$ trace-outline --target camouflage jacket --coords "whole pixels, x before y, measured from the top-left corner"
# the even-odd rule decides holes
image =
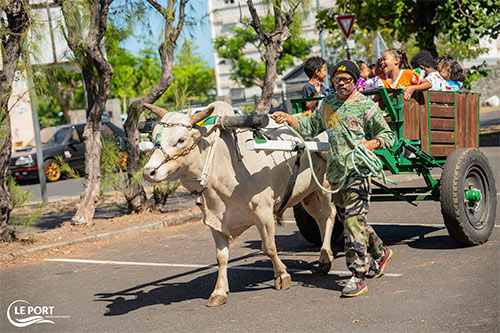
[[[327,130],[329,139],[329,151],[327,163],[327,174],[328,180],[332,183],[340,183],[344,174],[344,168],[347,167],[347,176],[354,170],[350,158],[346,160],[348,153],[353,150],[355,146],[361,142],[379,138],[384,139],[384,146],[378,149],[383,149],[392,147],[395,138],[394,134],[383,117],[380,109],[377,104],[367,97],[361,94],[350,100],[346,101],[338,100],[335,94],[326,97],[318,104],[313,113],[307,117],[298,116],[298,125],[297,130],[306,136],[314,137]],[[355,166],[363,168],[357,160]]]

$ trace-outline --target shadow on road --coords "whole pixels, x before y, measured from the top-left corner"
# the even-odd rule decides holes
[[[41,217],[36,220],[31,227],[28,227],[22,230],[23,233],[28,232],[41,232],[57,228],[61,226],[65,222],[70,221],[76,212],[76,208],[70,211],[59,212],[56,214],[49,214]],[[128,214],[126,207],[122,205],[112,205],[114,206],[98,207],[95,209],[94,219],[101,219],[105,220],[114,218]]]
[[[198,299],[203,299],[207,300],[215,285],[217,278],[217,272],[204,272],[215,268],[207,266],[131,287],[120,291],[95,294],[97,302],[108,302],[106,316],[118,316],[145,307],[158,304],[169,305],[175,303]],[[308,244],[297,231],[289,235],[276,235],[276,243],[283,261],[288,268],[293,268],[292,279],[305,287],[340,291],[343,287],[339,282],[349,277],[333,275],[323,276],[316,273],[318,247]],[[453,249],[461,247],[448,235],[428,236],[433,232],[441,230],[445,227],[438,227],[407,225],[375,225],[374,228],[387,245],[401,244],[420,249]],[[228,269],[228,276],[231,293],[248,292],[273,288],[273,271],[248,271]],[[258,256],[262,256],[260,240],[251,240],[244,243],[243,247],[255,249],[255,252],[231,259],[230,264]],[[241,267],[272,267],[270,259],[263,258],[247,264],[237,266]],[[314,252],[310,255],[315,258],[309,261],[289,259],[295,254],[301,252]],[[200,273],[204,274],[187,282],[177,282],[176,280]],[[341,236],[335,244],[335,248],[342,252],[343,241]],[[335,255],[337,261],[343,255]]]
[[[415,225],[411,225],[378,224],[372,226],[376,232],[387,246],[393,245],[406,244],[411,247],[423,249],[454,249],[459,248],[462,246],[457,243],[449,236],[426,236],[436,231],[442,230],[446,226],[439,227]],[[317,252],[320,248],[310,243],[303,238],[299,231],[296,231],[289,235],[277,235],[275,238],[277,247],[279,252]],[[343,235],[332,244],[332,249],[337,259],[338,252],[343,252]],[[261,249],[261,240],[251,240],[245,242],[244,247],[257,250]]]
[[[495,147],[500,146],[500,133],[492,133],[494,134],[484,135],[480,136],[479,142],[479,146],[482,147]]]

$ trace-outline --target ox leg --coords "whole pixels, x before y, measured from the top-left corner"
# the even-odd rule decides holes
[[[334,205],[330,201],[329,196],[318,192],[314,192],[303,200],[302,203],[307,212],[315,219],[319,227],[322,239],[322,244],[320,252],[319,263],[317,272],[325,276],[332,268],[334,259],[333,252],[331,248],[331,240],[335,218],[336,212]]]
[[[272,220],[261,224],[257,224],[258,229],[260,233],[262,240],[262,249],[265,255],[269,257],[272,262],[273,266],[275,281],[275,289],[280,290],[285,290],[289,288],[291,284],[291,276],[287,273],[286,268],[282,261],[278,258],[275,242],[275,227],[274,220]],[[267,216],[273,216],[271,214]]]
[[[211,229],[213,237],[215,241],[216,245],[216,251],[218,266],[218,276],[216,285],[209,299],[206,304],[206,306],[210,307],[222,305],[226,303],[227,299],[227,295],[229,292],[229,288],[227,274],[227,269],[229,254],[229,239],[223,234],[215,230]]]

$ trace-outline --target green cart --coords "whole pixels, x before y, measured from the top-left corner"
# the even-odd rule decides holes
[[[403,101],[401,89],[380,89],[363,93],[367,95],[380,95],[384,105],[383,109],[386,120],[395,133],[396,139],[392,149],[374,151],[383,163],[385,169],[396,175],[405,174],[417,174],[423,178],[425,185],[415,187],[387,186],[373,179],[372,201],[404,201],[416,206],[421,201],[439,201],[446,228],[453,239],[464,245],[476,245],[487,241],[493,229],[495,221],[497,199],[495,181],[491,167],[485,155],[479,151],[479,94],[429,91],[415,93],[410,101]],[[321,241],[319,230],[314,219],[298,204],[293,208],[299,230],[307,240],[319,245]],[[291,99],[293,113],[302,113],[305,101],[319,99]],[[332,241],[336,240],[342,232],[342,224],[336,220]]]

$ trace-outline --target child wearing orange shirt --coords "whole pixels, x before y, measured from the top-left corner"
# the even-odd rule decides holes
[[[431,83],[417,73],[411,70],[404,50],[390,49],[383,53],[382,67],[383,73],[379,75],[375,78],[375,87],[395,88],[403,88],[403,97],[405,100],[409,100],[415,91],[423,91],[432,87]]]

